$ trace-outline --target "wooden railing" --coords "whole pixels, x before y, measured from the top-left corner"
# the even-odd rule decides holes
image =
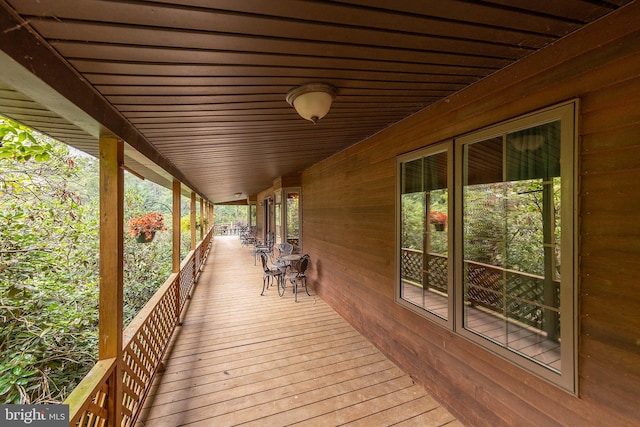
[[[190,252],[181,264],[180,272],[171,275],[132,321],[123,333],[122,384],[122,427],[134,426],[153,380],[160,367],[175,328],[179,323],[182,312],[193,287],[198,279],[211,245],[212,231],[200,242],[194,251]],[[108,420],[109,413],[108,406],[113,404],[116,387],[115,368],[118,361],[114,358],[99,361],[67,398],[65,402],[70,407],[70,426],[90,427],[112,425]]]
[[[506,318],[520,322],[546,332],[548,337],[555,340],[559,335],[559,281],[551,281],[547,284],[544,277],[513,270],[505,269],[491,265],[469,261],[464,261],[467,291],[465,301],[471,305],[480,306],[501,314]]]
[[[214,225],[214,234],[218,236],[229,235],[239,235],[245,227],[243,226],[236,225],[232,223],[221,223]]]
[[[509,318],[545,331],[549,337],[559,337],[559,281],[551,281],[551,292],[547,291],[544,277],[476,262],[464,260],[464,272],[467,289],[465,302],[471,305],[480,306]],[[423,287],[447,292],[447,256],[429,253],[428,268],[423,268],[423,251],[403,248],[401,260],[402,280]]]
[[[423,252],[418,250],[403,248],[402,253],[402,280],[409,281],[421,286],[423,285],[424,279],[423,274],[427,276],[428,283],[424,283],[428,288],[434,289],[446,293],[448,288],[447,261],[447,257],[439,254],[429,253],[428,266],[423,272]]]

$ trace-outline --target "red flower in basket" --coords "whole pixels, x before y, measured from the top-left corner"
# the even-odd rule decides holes
[[[441,212],[435,211],[429,213],[429,223],[435,225],[436,230],[441,231],[443,231],[446,225],[448,219],[447,215]]]
[[[128,234],[135,237],[143,235],[148,240],[152,239],[156,231],[165,231],[168,229],[164,224],[164,220],[163,215],[157,212],[153,212],[137,217],[130,218],[128,222]]]

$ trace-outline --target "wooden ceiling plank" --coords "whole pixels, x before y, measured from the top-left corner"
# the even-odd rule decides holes
[[[167,4],[163,7],[157,3],[149,4],[91,0],[68,0],[52,2],[21,2],[14,0],[13,5],[21,14],[36,17],[54,17],[60,20],[74,20],[100,22],[111,22],[136,26],[149,26],[161,28],[173,28],[234,34],[245,34],[257,37],[290,38],[302,40],[319,40],[327,42],[338,42],[349,39],[356,44],[367,45],[372,37],[371,32],[359,28],[376,28],[376,37],[386,41],[390,47],[403,47],[402,36],[398,41],[398,36],[407,33],[438,35],[468,39],[489,41],[500,40],[504,43],[539,48],[553,41],[554,36],[543,32],[539,33],[529,32],[525,39],[522,32],[508,27],[489,26],[471,21],[474,15],[469,15],[466,22],[441,19],[419,14],[371,11],[345,6],[334,7],[329,10],[319,3],[308,3],[306,8],[294,7],[283,17],[258,15],[254,10],[243,15],[217,9],[189,8],[183,5]],[[291,16],[302,9],[308,12],[306,20]],[[504,23],[509,22],[505,13]]]
[[[191,86],[233,86],[237,87],[274,86],[290,86],[295,81],[290,77],[278,76],[170,76],[104,74],[86,73],[84,75],[95,87],[122,86],[152,86],[156,87]],[[356,88],[382,88],[391,89],[414,88],[420,89],[425,88],[430,88],[437,85],[455,85],[466,86],[475,80],[467,76],[447,75],[422,75],[422,81],[409,81],[384,79],[376,80],[340,78],[343,87]],[[303,78],[299,80],[300,85],[307,80]]]
[[[493,3],[504,6],[506,8],[532,12],[548,16],[565,17],[572,17],[576,20],[585,23],[591,22],[612,11],[612,8],[607,6],[605,2],[594,2],[587,0],[568,0],[549,2],[542,2],[535,0],[492,0]],[[620,6],[629,2],[627,1],[617,1]],[[609,0],[609,3],[615,3],[616,0]]]
[[[212,201],[228,198],[230,188],[255,191],[268,187],[275,176],[297,171],[363,139],[502,68],[613,10],[628,0],[565,0],[554,2],[523,0],[482,2],[425,0],[421,1],[354,0],[314,1],[272,0],[180,0],[128,0],[3,0],[0,4],[0,48],[105,128],[115,133],[181,178],[191,177]],[[4,70],[0,77],[0,111],[8,111],[60,139],[91,150],[91,138],[59,118],[45,114],[39,103],[55,111],[53,103],[27,102],[18,92],[6,89]],[[311,81],[323,81],[337,86],[339,92],[328,115],[316,126],[301,119],[283,98],[288,89]]]
[[[498,40],[488,41],[469,40],[438,36],[420,35],[404,33],[404,39],[395,46],[387,46],[386,37],[371,31],[367,44],[356,44],[348,37],[348,43],[340,42],[329,43],[325,40],[311,41],[303,41],[298,39],[262,38],[258,44],[255,36],[251,37],[241,34],[230,35],[211,32],[199,32],[157,28],[141,28],[111,24],[81,22],[75,21],[62,23],[58,20],[32,17],[29,22],[46,39],[60,41],[142,46],[227,51],[300,55],[328,55],[347,58],[352,57],[367,58],[373,55],[385,57],[396,57],[402,61],[412,55],[418,56],[423,52],[455,52],[461,55],[481,56],[510,59],[520,58],[536,50],[519,44],[509,45]]]
[[[264,53],[154,47],[59,41],[52,41],[52,46],[65,57],[77,59],[110,60],[127,62],[134,61],[161,64],[173,63],[180,64],[222,64],[266,66],[282,66],[327,69],[373,70],[386,71],[390,70],[423,73],[429,65],[446,65],[450,67],[471,68],[476,69],[480,72],[500,69],[511,63],[513,59],[487,57],[435,52],[408,52],[404,55],[382,55],[376,50],[370,52],[368,56],[361,58],[357,55],[349,57],[339,57],[326,50],[312,54],[304,51],[299,54],[283,53]]]
[[[141,135],[117,112],[100,97],[95,89],[79,78],[78,74],[28,27],[26,23],[3,1],[0,5],[0,28],[5,29],[0,38],[0,66],[3,70],[1,77],[3,83],[11,86],[50,109],[95,137],[106,129],[131,144],[162,168],[166,170],[197,191],[197,187],[193,186],[182,172],[166,159],[162,157],[148,141]]]
[[[263,102],[279,103],[286,106],[284,96],[287,92],[272,94],[254,94],[248,95],[244,94],[218,95],[165,95],[115,95],[105,97],[115,106],[133,105],[175,105],[216,104],[224,106],[231,104],[257,105]],[[407,105],[423,103],[425,99],[430,97],[437,99],[448,95],[454,91],[441,91],[436,93],[432,91],[430,95],[421,96],[418,94],[399,96],[388,95],[368,96],[345,95],[341,94],[336,99],[335,104],[361,103],[373,106],[377,105],[383,107],[387,102]]]
[[[189,85],[180,86],[128,85],[108,86],[98,85],[94,86],[104,95],[156,95],[187,96],[194,95],[271,94],[285,94],[291,89],[291,85],[263,85],[257,84],[250,86],[241,86],[233,84],[226,85],[209,85],[205,86]],[[381,84],[376,86],[360,87],[342,85],[339,89],[341,95],[364,95],[371,96],[388,95],[399,96],[419,94],[421,96],[430,96],[430,92],[457,91],[464,87],[464,84],[441,83],[423,82],[422,84],[414,85],[405,84],[401,87],[385,87]],[[440,92],[435,96],[442,96]]]
[[[359,80],[420,82],[433,76],[444,78],[451,76],[466,78],[477,78],[479,69],[468,67],[451,67],[447,65],[431,65],[424,72],[414,73],[405,71],[333,69],[311,69],[307,67],[293,67],[288,64],[283,64],[273,67],[250,65],[191,64],[177,63],[170,64],[164,63],[149,63],[120,61],[110,61],[103,58],[95,60],[76,58],[69,58],[70,63],[81,73],[103,73],[127,76],[161,76],[178,77],[185,76],[192,77],[196,76],[247,77],[281,76],[307,80],[311,77],[327,80]]]
[[[418,18],[424,17],[455,22],[470,22],[489,27],[505,27],[505,23],[509,22],[509,27],[515,26],[514,22],[520,23],[519,30],[542,33],[553,30],[554,22],[558,25],[575,22],[578,18],[572,20],[569,13],[559,13],[554,16],[547,14],[540,16],[515,8],[497,9],[493,3],[484,4],[450,0],[444,2],[437,0],[425,0],[418,2],[390,2],[386,0],[335,1],[331,4],[323,3],[304,8],[297,7],[297,3],[292,0],[273,2],[265,2],[258,0],[246,0],[242,2],[231,0],[217,0],[214,7],[218,10],[258,14],[279,17],[294,17],[300,20],[313,20],[320,16],[324,17],[325,22],[346,25],[369,25],[380,28],[403,30],[396,22],[402,20],[404,14]],[[184,0],[181,4],[199,7],[212,7],[208,0]],[[587,4],[583,1],[573,8],[584,8]],[[163,3],[171,3],[171,0],[157,0]]]
[[[338,0],[338,2],[353,4],[369,7],[374,7],[384,10],[402,11],[406,13],[419,14],[451,20],[469,20],[468,16],[472,14],[474,22],[488,26],[504,27],[508,23],[509,27],[532,32],[545,32],[545,25],[555,22],[560,24],[565,23],[588,23],[612,9],[584,0],[572,0],[560,2],[541,2],[537,0],[494,0],[490,3],[472,2],[449,0],[445,2],[435,0],[397,4],[390,3],[386,0],[352,0],[344,1]],[[561,30],[554,30],[553,34],[562,35]],[[567,6],[557,5],[566,2]]]

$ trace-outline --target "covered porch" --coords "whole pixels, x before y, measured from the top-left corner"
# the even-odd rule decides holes
[[[230,2],[221,1],[7,0],[0,2],[0,113],[101,159],[100,315],[98,362],[69,398],[71,425],[110,426],[269,424],[459,424],[411,381],[428,387],[464,423],[476,426],[549,425],[638,425],[640,300],[638,296],[640,131],[640,0],[593,1],[449,2],[316,1]],[[499,343],[497,339],[463,322],[466,273],[488,267],[463,269],[463,151],[493,138],[488,132],[509,124],[498,136],[506,147],[507,134],[521,131],[513,124],[531,120],[570,103],[572,112],[566,131],[570,170],[562,176],[563,194],[572,195],[564,213],[567,257],[562,281],[563,377]],[[446,324],[399,304],[401,256],[399,192],[403,157],[419,151],[424,158],[446,151],[451,203],[449,229],[457,273],[447,277],[451,311]],[[123,174],[127,171],[173,190],[173,212],[180,212],[180,196],[191,198],[191,253],[181,262],[179,255],[179,216],[174,214],[172,275],[127,329],[122,323]],[[213,238],[213,204],[241,203],[255,210],[259,237],[277,229],[278,198],[288,187],[299,189],[299,242],[312,261],[309,282],[318,297],[279,298],[274,289],[260,298],[262,272],[236,240]],[[291,92],[315,83],[327,84],[334,99],[329,114],[316,124],[305,121],[287,101]],[[421,282],[416,298],[406,295],[409,304],[422,304],[436,292]],[[470,294],[496,295],[488,280],[482,280]],[[200,222],[200,243],[196,246],[196,222]],[[496,154],[490,166],[505,158]]]
[[[273,286],[260,297],[262,271],[236,236],[215,236],[209,255],[164,360],[165,370],[157,375],[138,419],[137,426],[218,425],[289,425],[301,423],[309,425],[384,425],[457,426],[462,425],[429,394],[361,335],[311,290],[312,298],[303,292],[295,304],[290,288],[281,299]]]

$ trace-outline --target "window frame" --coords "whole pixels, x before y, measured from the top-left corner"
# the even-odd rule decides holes
[[[395,301],[402,306],[418,314],[444,326],[452,330],[454,329],[454,307],[452,303],[452,296],[454,292],[454,260],[452,256],[454,236],[452,226],[448,226],[446,230],[447,236],[447,247],[449,256],[447,258],[447,299],[448,303],[446,319],[422,307],[416,305],[402,298],[402,279],[401,274],[402,252],[402,234],[401,230],[402,224],[402,165],[411,161],[442,153],[447,153],[447,184],[448,200],[447,217],[452,219],[454,199],[453,187],[454,177],[454,161],[453,140],[447,140],[397,157],[396,165],[397,171],[397,178],[396,222],[398,230],[396,234],[396,274]]]
[[[579,287],[578,262],[578,156],[579,152],[578,127],[579,100],[576,99],[523,115],[441,142],[398,156],[396,163],[396,212],[395,301],[403,307],[452,331],[457,335],[478,345],[512,363],[574,395],[578,395],[578,291]],[[557,372],[510,349],[495,343],[471,330],[464,327],[463,238],[463,204],[464,146],[490,138],[504,135],[548,123],[560,120],[561,147],[560,160],[561,205],[560,212],[562,227],[560,239],[561,251],[560,318],[571,320],[561,322],[560,345],[561,371]],[[449,201],[448,253],[448,318],[444,319],[415,304],[403,299],[401,271],[402,253],[401,231],[402,223],[402,167],[404,163],[444,151],[448,152],[447,188]]]

